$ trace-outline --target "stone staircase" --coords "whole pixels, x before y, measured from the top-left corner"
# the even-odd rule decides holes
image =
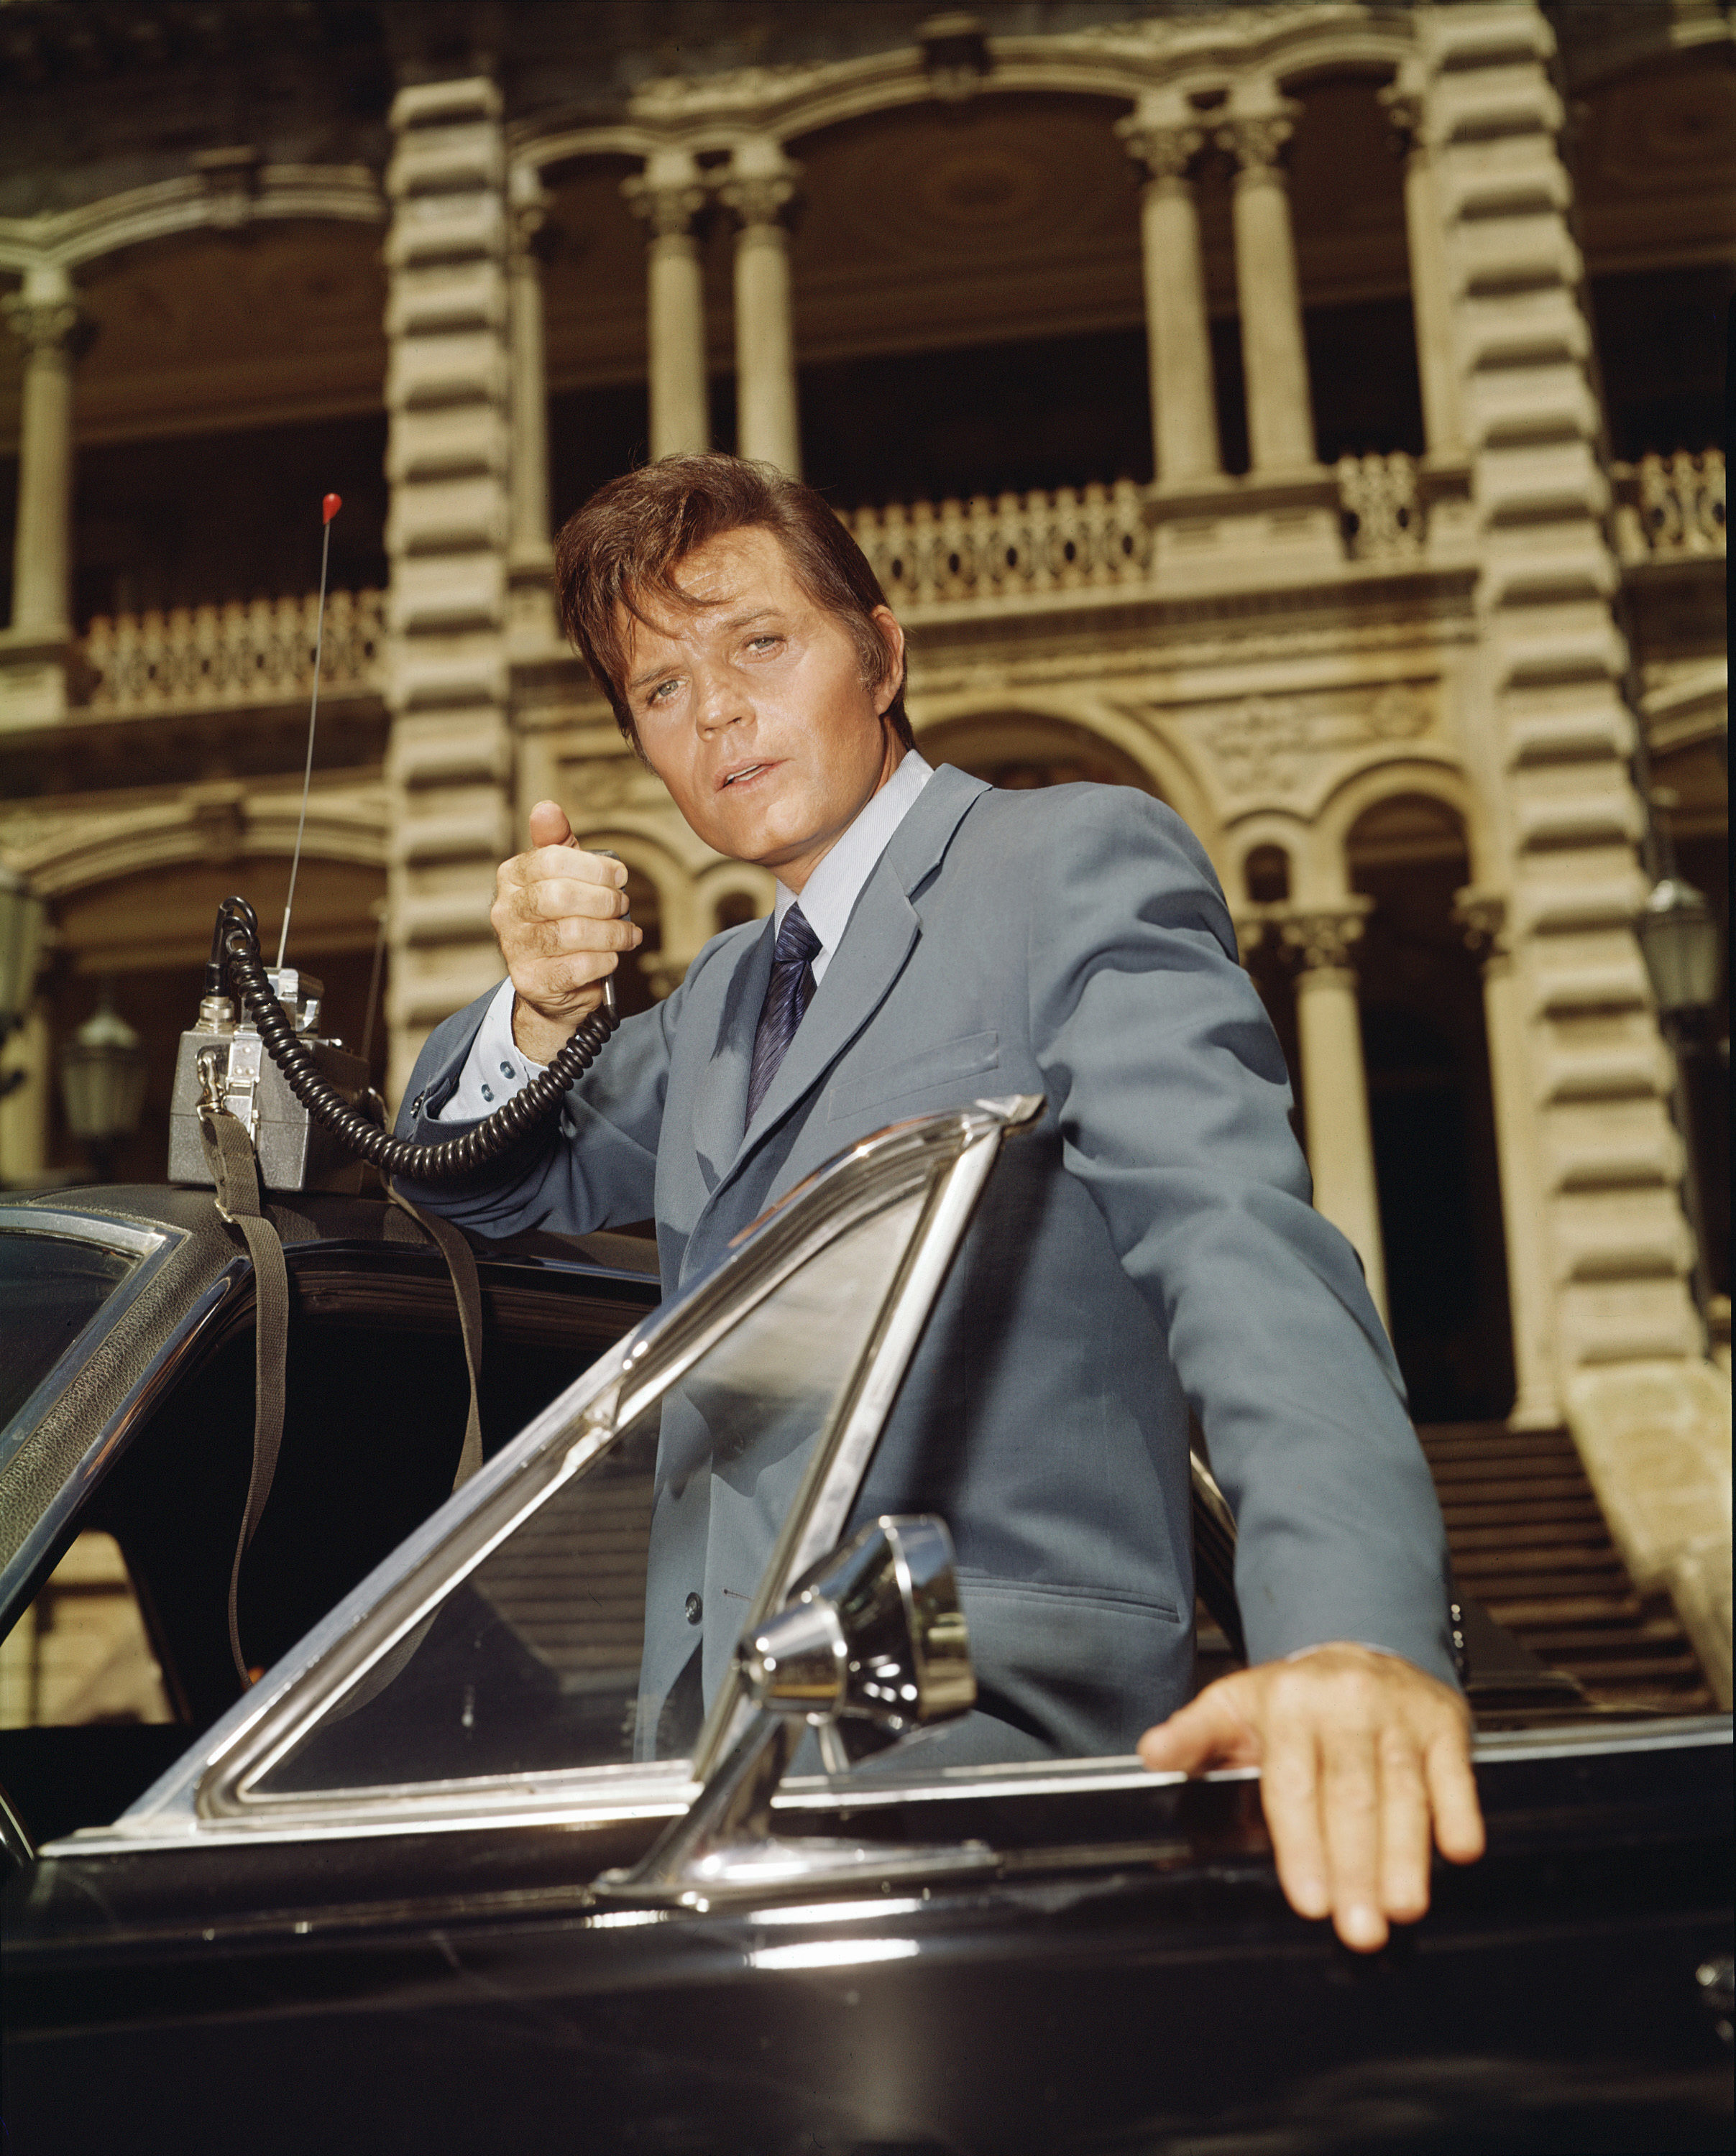
[[[1716,1702],[1667,1596],[1640,1594],[1613,1543],[1572,1441],[1565,1431],[1512,1432],[1501,1423],[1424,1425],[1418,1430],[1441,1502],[1457,1584],[1546,1664],[1573,1674],[1595,1702],[1683,1712],[1709,1710]]]

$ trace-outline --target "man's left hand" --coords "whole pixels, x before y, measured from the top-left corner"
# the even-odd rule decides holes
[[[1461,1694],[1406,1661],[1356,1645],[1332,1643],[1285,1661],[1259,1665],[1220,1680],[1141,1739],[1138,1750],[1149,1769],[1198,1774],[1214,1768],[1256,1765],[1281,1885],[1292,1907],[1306,1917],[1332,1917],[1340,1940],[1357,1951],[1374,1952],[1387,1943],[1389,1922],[1415,1922],[1428,1908],[1431,1840],[1451,1862],[1471,1863],[1483,1853],[1484,1831],[1470,1759],[1471,1716]]]

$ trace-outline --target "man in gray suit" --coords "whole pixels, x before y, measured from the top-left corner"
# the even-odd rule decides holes
[[[998,1165],[884,1435],[860,1510],[937,1510],[952,1526],[979,1686],[979,1712],[948,1750],[978,1760],[1140,1751],[1156,1769],[1258,1763],[1281,1876],[1292,1904],[1365,1949],[1426,1906],[1430,1835],[1457,1861],[1482,1848],[1465,1712],[1449,1655],[1443,1530],[1389,1346],[1349,1245],[1311,1209],[1280,1050],[1236,957],[1232,926],[1204,854],[1173,813],[1128,788],[1005,793],[917,756],[902,709],[903,639],[864,557],[817,495],[733,458],[669,459],[606,486],[561,534],[557,567],[564,620],[635,747],[710,846],[776,871],[776,916],[715,937],[662,1005],[628,1022],[569,1098],[566,1127],[481,1193],[431,1203],[486,1234],[537,1226],[581,1232],[655,1214],[666,1293],[699,1278],[766,1206],[845,1145],[890,1121],[989,1093],[1042,1092],[1045,1117]],[[565,813],[545,801],[531,815],[532,850],[501,867],[493,918],[510,978],[431,1037],[401,1124],[424,1140],[488,1111],[561,1046],[639,932],[624,918],[624,870],[577,850]],[[768,1556],[780,1466],[737,1454],[659,1460],[640,1726],[711,1697],[735,1641],[728,1622]],[[1192,1405],[1239,1522],[1237,1581],[1252,1666],[1189,1699],[1193,1642],[1187,1424]]]

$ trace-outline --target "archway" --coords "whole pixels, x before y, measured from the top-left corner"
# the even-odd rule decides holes
[[[116,1010],[139,1034],[146,1060],[147,1088],[138,1130],[112,1150],[112,1173],[117,1182],[161,1182],[167,1173],[169,1106],[180,1034],[195,1022],[217,905],[232,891],[246,896],[259,914],[268,961],[275,957],[288,877],[287,858],[167,863],[67,891],[54,905],[56,953],[43,983],[42,1003],[47,1026],[44,1165],[75,1178],[87,1168],[80,1146],[66,1129],[57,1072],[60,1049],[96,1008],[105,987],[111,987]],[[309,858],[304,855],[297,882],[288,960],[324,984],[321,1030],[358,1050],[367,1033],[378,928],[377,906],[386,896],[383,866]],[[374,1084],[383,1087],[388,1045],[383,978],[369,1048]]]
[[[1463,1422],[1504,1417],[1513,1402],[1513,1361],[1492,1093],[1480,973],[1452,913],[1454,894],[1471,880],[1465,829],[1453,810],[1427,795],[1389,796],[1364,810],[1350,829],[1345,848],[1352,888],[1374,901],[1356,953],[1369,1098],[1389,1288],[1390,1328],[1418,1421]]]
[[[1023,789],[1077,782],[1128,785],[1161,799],[1163,793],[1151,775],[1121,747],[1083,726],[1048,715],[1022,712],[990,712],[948,719],[922,730],[918,745],[929,763],[949,762],[1000,788]]]

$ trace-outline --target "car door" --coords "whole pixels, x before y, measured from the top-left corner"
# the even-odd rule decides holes
[[[719,1433],[751,1413],[788,1435],[767,1505],[788,1521],[742,1622],[772,1609],[843,1524],[824,1501],[840,1463],[858,1479],[998,1143],[1034,1105],[1025,1101],[925,1119],[862,1145],[783,1205],[728,1264],[578,1380],[324,1618],[115,1824],[18,1855],[8,1914],[10,2122],[21,2145],[107,2145],[142,2087],[197,2141],[225,2107],[267,2084],[278,2091],[266,2145],[293,2145],[308,2122],[292,2063],[312,2046],[363,2101],[388,2085],[393,2117],[439,2128],[445,2098],[435,2061],[470,2045],[478,1977],[442,1944],[458,1912],[535,1909],[534,1935],[513,1951],[513,1975],[483,1991],[521,2082],[523,2043],[537,2044],[577,1936],[583,1960],[631,1923],[573,1922],[604,1870],[634,1861],[693,1798],[692,1759],[665,1753],[640,1694],[648,1556],[662,1445],[672,1420],[701,1415]],[[516,2101],[484,2068],[475,2101]],[[357,2135],[354,2146],[397,2146],[383,2126]]]
[[[207,1194],[82,1193],[0,1210],[0,1358],[9,1386],[0,1435],[0,1778],[38,1840],[114,1817],[236,1698],[243,1687],[228,1639],[228,1587],[254,1462],[256,1346],[252,1266]],[[407,1216],[382,1202],[311,1197],[276,1208],[291,1291],[283,1416],[270,1496],[239,1573],[239,1639],[254,1668],[272,1661],[450,1492],[470,1389],[454,1288],[444,1260]],[[480,1400],[485,1449],[494,1450],[655,1306],[660,1290],[650,1243],[606,1235],[571,1242],[534,1236],[482,1252]]]

